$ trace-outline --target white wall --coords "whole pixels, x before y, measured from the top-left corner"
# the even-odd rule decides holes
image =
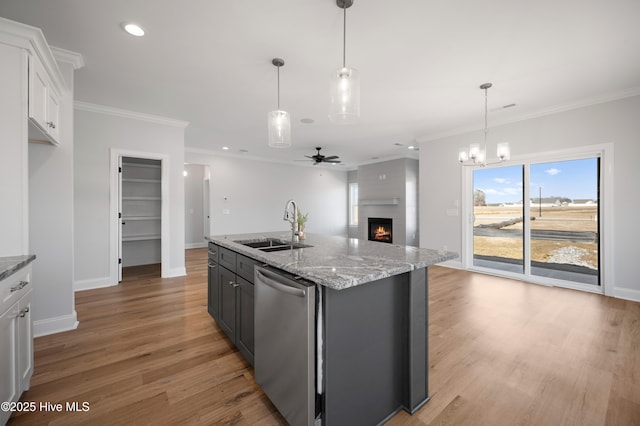
[[[34,284],[33,303],[34,332],[35,336],[50,334],[75,328],[77,324],[73,286],[73,160],[74,156],[73,147],[74,132],[73,125],[73,92],[63,92],[61,103],[60,145],[56,146],[33,143],[29,143],[29,229],[30,249],[37,257],[33,264],[33,280]],[[72,87],[73,68],[70,64],[60,63],[60,68],[69,86]]]
[[[637,162],[640,157],[640,95],[611,102],[595,105],[490,128],[489,141],[508,141],[511,145],[512,157],[599,144],[611,143],[614,147],[614,196],[613,217],[614,283],[605,283],[605,287],[614,285],[614,294],[619,297],[640,301],[640,286],[635,265],[640,237],[636,213],[640,210],[640,199],[637,195],[640,172]],[[457,161],[458,149],[483,138],[480,131],[463,134],[422,143],[420,149],[420,243],[422,247],[437,249],[446,244],[449,250],[461,252],[461,216],[447,216],[446,210],[454,208],[454,201],[462,201],[461,171]]]
[[[205,173],[205,166],[197,164],[185,164],[184,169],[188,175],[184,177],[185,189],[185,248],[207,247],[207,243],[204,237],[204,214],[203,197]]]
[[[187,152],[186,163],[208,164],[210,173],[211,235],[291,230],[290,225],[282,219],[287,200],[294,199],[303,213],[309,213],[309,219],[306,225],[305,232],[332,235],[347,235],[347,172],[330,170],[324,168],[299,166],[199,153]]]
[[[76,104],[75,115],[74,201],[75,217],[74,227],[75,237],[75,290],[99,287],[117,284],[117,276],[113,275],[111,252],[110,233],[117,224],[110,224],[110,157],[112,149],[166,156],[169,160],[167,175],[169,182],[169,265],[162,264],[163,271],[167,268],[174,275],[184,274],[184,179],[183,175],[184,153],[184,127],[170,124],[163,124],[162,120],[155,121],[141,114],[137,119],[136,114],[105,108],[103,114],[98,106],[89,107],[85,104]]]

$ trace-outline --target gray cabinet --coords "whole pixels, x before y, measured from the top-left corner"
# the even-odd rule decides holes
[[[254,267],[257,261],[228,249],[209,243],[208,289],[208,311],[220,327],[250,363],[254,365]]]
[[[209,243],[208,256],[208,301],[207,305],[209,314],[217,321],[219,320],[219,312],[220,288],[219,283],[220,283],[218,271],[219,266],[218,263],[218,247],[212,243]]]

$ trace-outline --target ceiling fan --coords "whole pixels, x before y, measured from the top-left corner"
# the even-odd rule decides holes
[[[314,165],[316,165],[320,163],[332,163],[334,164],[341,163],[338,156],[325,156],[321,154],[320,153],[321,147],[316,147],[317,152],[318,153],[312,156],[304,156],[306,157],[314,160]]]

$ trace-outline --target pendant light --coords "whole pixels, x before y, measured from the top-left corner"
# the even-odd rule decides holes
[[[353,0],[336,0],[337,6],[343,10],[343,58],[342,67],[337,69],[332,75],[330,88],[331,100],[329,115],[329,119],[336,123],[344,123],[356,121],[359,117],[360,113],[360,89],[359,72],[355,68],[346,68],[346,9],[353,5]]]
[[[291,123],[289,113],[280,109],[280,78],[279,71],[281,66],[284,66],[284,60],[280,58],[274,58],[271,63],[277,67],[277,109],[268,113],[268,143],[270,147],[277,148],[286,148],[291,146]]]
[[[459,152],[458,161],[465,166],[472,166],[476,165],[483,166],[497,164],[510,159],[510,148],[507,142],[497,144],[497,153],[498,161],[490,163],[486,163],[486,148],[488,128],[488,89],[492,87],[492,83],[483,83],[479,88],[485,91],[484,122],[484,143],[482,147],[479,143],[470,144],[468,151],[462,148]]]

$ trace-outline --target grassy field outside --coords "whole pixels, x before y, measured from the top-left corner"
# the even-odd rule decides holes
[[[543,206],[541,216],[539,206],[531,206],[531,229],[562,231],[581,231],[598,232],[597,211],[597,205],[561,206]],[[531,240],[531,260],[542,262],[566,263],[589,267],[594,270],[598,270],[598,242],[579,242],[540,240]],[[474,236],[474,255],[480,255],[501,257],[513,259],[523,259],[523,238],[513,238]],[[510,206],[477,206],[473,208],[475,217],[474,226],[493,224],[523,217],[522,206]],[[522,229],[523,223],[519,222],[512,225],[506,226],[500,229]],[[571,252],[571,257],[565,254]],[[558,262],[558,258],[565,261]]]

